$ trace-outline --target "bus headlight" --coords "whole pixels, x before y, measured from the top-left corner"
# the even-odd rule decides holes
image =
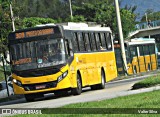
[[[62,81],[61,80],[67,76],[68,73],[68,69],[67,71],[63,73],[63,74],[58,77],[58,82]]]
[[[13,82],[17,85],[21,87],[22,87],[22,84],[19,80],[13,79]]]

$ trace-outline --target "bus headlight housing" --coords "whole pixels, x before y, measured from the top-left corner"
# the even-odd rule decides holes
[[[68,73],[68,69],[67,71],[63,73],[63,74],[58,77],[58,82],[62,81],[61,80],[67,76]]]
[[[17,85],[21,87],[22,87],[22,84],[19,80],[13,79],[13,82]]]

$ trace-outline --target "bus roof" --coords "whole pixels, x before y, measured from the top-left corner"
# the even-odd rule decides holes
[[[129,41],[125,41],[126,44],[129,45],[137,45],[150,44],[154,44],[155,43],[155,39],[153,38],[134,38]]]
[[[88,24],[84,23],[78,23],[68,22],[68,25],[62,25],[64,30],[74,30],[78,31],[76,30],[81,31],[106,31],[111,32],[111,31],[110,27],[100,27],[99,25],[95,26],[88,26]]]
[[[133,41],[131,42],[138,41],[138,42],[145,41],[155,41],[155,39],[153,38],[135,38],[130,40]]]

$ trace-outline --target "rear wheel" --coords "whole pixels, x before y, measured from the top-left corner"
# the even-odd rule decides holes
[[[82,84],[81,79],[79,74],[77,74],[77,87],[72,89],[72,94],[75,95],[80,95],[82,92]]]
[[[100,89],[104,89],[105,87],[105,75],[104,71],[101,71],[101,83],[97,85],[97,88]]]

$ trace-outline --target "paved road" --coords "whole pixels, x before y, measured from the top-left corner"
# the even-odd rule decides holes
[[[1,103],[0,104],[0,108],[53,108],[58,107],[69,104],[83,102],[87,102],[91,101],[107,99],[116,97],[120,96],[133,94],[142,92],[146,92],[145,89],[141,89],[140,91],[132,90],[130,90],[134,83],[135,83],[151,75],[146,75],[148,76],[143,76],[127,79],[126,80],[114,81],[106,84],[106,88],[102,90],[96,90],[92,91],[89,87],[83,89],[83,93],[81,95],[77,96],[67,95],[69,96],[57,98],[52,94],[50,95],[45,95],[45,98],[34,102],[26,102],[24,98],[17,100]],[[159,89],[159,86],[158,88],[155,89]]]

